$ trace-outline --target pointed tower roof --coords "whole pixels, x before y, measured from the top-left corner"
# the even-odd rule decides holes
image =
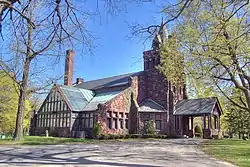
[[[162,20],[160,28],[158,34],[160,35],[162,43],[164,43],[168,38],[168,33],[166,25],[164,21],[164,19],[162,16]]]
[[[159,29],[158,29],[156,34],[152,42],[152,48],[155,49],[159,49],[161,44],[163,44],[168,38],[168,34],[165,22],[164,23],[164,18],[162,17],[161,25],[160,25]]]

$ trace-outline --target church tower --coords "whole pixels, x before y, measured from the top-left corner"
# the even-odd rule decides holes
[[[146,98],[154,100],[156,102],[161,105],[167,110],[168,114],[168,118],[166,118],[169,131],[169,135],[174,136],[175,136],[175,118],[173,114],[174,112],[174,107],[176,103],[178,100],[182,100],[184,98],[185,90],[183,87],[176,87],[171,84],[167,79],[157,68],[157,66],[159,66],[161,62],[161,53],[160,49],[162,45],[164,45],[170,36],[169,36],[167,31],[166,26],[162,20],[161,26],[159,27],[157,32],[152,42],[152,47],[150,50],[146,51],[143,52],[144,66],[144,73],[145,77],[147,94],[146,93]]]
[[[145,79],[147,80],[146,84],[147,90],[147,98],[151,99],[168,109],[169,105],[167,104],[169,103],[168,96],[168,88],[169,84],[166,78],[161,74],[157,68],[160,65],[161,61],[160,47],[164,44],[168,38],[168,35],[166,27],[164,24],[163,19],[160,27],[159,27],[155,36],[152,42],[152,47],[150,50],[146,51],[143,52],[144,66]]]

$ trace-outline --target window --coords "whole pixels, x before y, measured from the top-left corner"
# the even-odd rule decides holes
[[[66,127],[66,113],[63,113],[63,119],[62,117],[63,121],[63,127]]]
[[[155,122],[156,126],[156,130],[161,130],[161,120],[156,120]]]
[[[117,129],[118,129],[118,122],[117,118],[114,118],[113,120],[114,124],[114,128]]]
[[[86,114],[85,123],[85,128],[89,128],[89,114]]]
[[[53,120],[53,126],[54,128],[56,126],[55,121],[56,123],[56,119],[55,116],[57,115],[53,114],[52,116]]]
[[[90,121],[89,119],[90,123],[89,121],[89,127],[92,128],[93,128],[93,113],[90,113],[90,118],[89,116]]]
[[[156,64],[156,62],[154,58],[152,60],[152,68],[154,68]]]
[[[58,115],[60,115],[59,121],[60,119],[60,126],[58,127],[63,127],[63,114],[62,113]]]
[[[146,63],[147,64],[146,68],[147,67],[146,69],[150,69],[150,61],[148,59]]]
[[[47,120],[48,122],[47,118],[47,114],[45,114],[44,117],[44,127],[47,127]]]
[[[128,119],[126,119],[125,122],[125,128],[128,129]]]
[[[110,129],[112,128],[111,122],[111,118],[107,118],[106,126]]]
[[[119,113],[119,118],[123,118],[123,113]]]
[[[120,129],[124,129],[123,120],[124,119],[119,119]]]

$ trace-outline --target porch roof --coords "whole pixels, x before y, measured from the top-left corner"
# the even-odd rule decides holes
[[[218,101],[216,97],[210,97],[210,98],[192,99],[185,99],[178,102],[175,107],[174,115],[184,115],[201,116],[204,114],[210,114],[212,113],[215,106]]]

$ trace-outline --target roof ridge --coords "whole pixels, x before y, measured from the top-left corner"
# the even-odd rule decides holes
[[[180,101],[185,100],[195,100],[208,99],[213,99],[213,98],[217,99],[217,97],[216,96],[213,96],[209,97],[196,98],[184,99],[180,100]]]
[[[138,71],[138,72],[124,73],[119,75],[115,75],[108,77],[101,78],[87,81],[84,81],[84,83],[89,82],[96,81],[100,80],[105,79],[116,77],[125,75],[134,74],[142,72],[143,71]]]

